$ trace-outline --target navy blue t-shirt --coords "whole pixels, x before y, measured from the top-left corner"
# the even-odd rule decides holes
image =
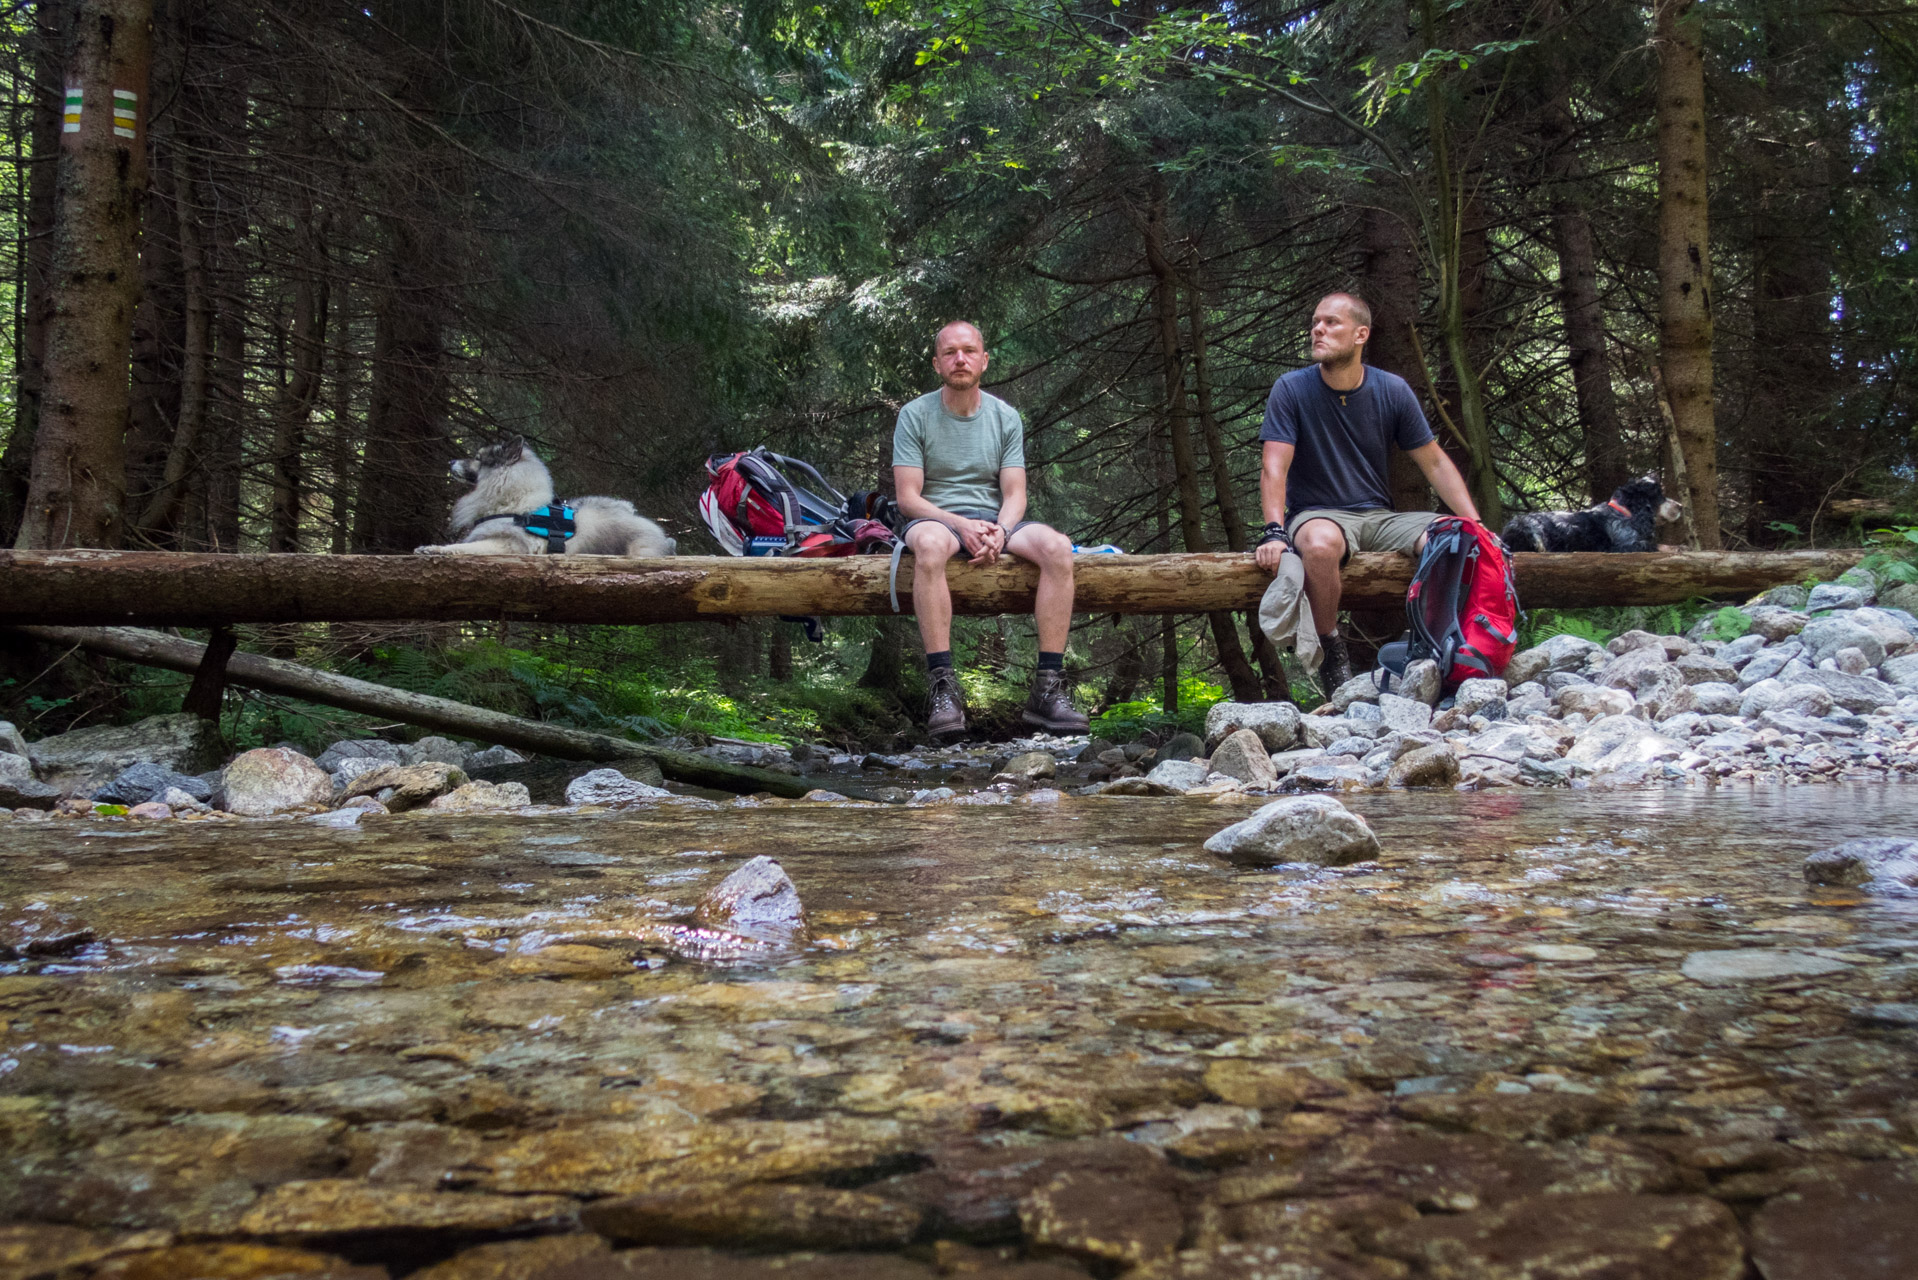
[[[1366,365],[1363,383],[1354,391],[1338,392],[1327,386],[1316,364],[1280,376],[1270,393],[1259,439],[1294,444],[1296,452],[1287,476],[1287,516],[1312,508],[1360,510],[1391,507],[1389,451],[1393,444],[1404,450],[1417,449],[1435,438],[1409,385],[1400,376]]]

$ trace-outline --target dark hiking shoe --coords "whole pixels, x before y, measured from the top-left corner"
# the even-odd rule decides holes
[[[1089,724],[1087,717],[1075,709],[1070,702],[1063,671],[1042,670],[1036,673],[1022,719],[1026,723],[1059,734],[1075,734],[1087,731]]]
[[[1336,632],[1320,638],[1323,652],[1319,675],[1322,689],[1328,700],[1341,685],[1352,679],[1354,674],[1346,644],[1342,635]]]
[[[966,730],[966,718],[963,700],[954,669],[950,667],[938,667],[928,672],[928,708],[927,725],[930,736],[939,737],[960,734]]]

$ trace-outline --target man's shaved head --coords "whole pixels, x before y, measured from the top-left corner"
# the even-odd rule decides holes
[[[1321,304],[1334,303],[1344,307],[1353,324],[1368,328],[1372,325],[1372,313],[1368,304],[1360,297],[1354,294],[1340,291],[1328,294],[1321,300]]]
[[[936,356],[948,332],[954,330],[967,330],[977,341],[977,345],[983,350],[984,344],[983,331],[973,322],[961,319],[948,321],[937,330],[934,337],[934,351]]]

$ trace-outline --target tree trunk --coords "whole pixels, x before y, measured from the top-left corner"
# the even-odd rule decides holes
[[[776,683],[788,683],[793,679],[792,624],[775,620],[769,641],[768,671],[769,678]]]
[[[22,528],[28,491],[34,443],[43,401],[47,336],[52,309],[53,251],[63,101],[62,86],[65,47],[70,33],[70,0],[50,0],[35,7],[33,77],[30,133],[32,156],[24,181],[27,189],[25,216],[15,371],[17,376],[14,426],[0,460],[0,545],[13,545]]]
[[[1689,504],[1702,547],[1721,546],[1713,392],[1713,321],[1707,189],[1708,169],[1701,25],[1692,0],[1655,0],[1655,27],[1659,64],[1657,86],[1657,145],[1659,210],[1660,362],[1689,483]]]
[[[376,307],[371,400],[356,516],[355,549],[361,552],[404,552],[420,544],[439,541],[448,512],[446,469],[453,453],[446,423],[447,393],[442,333],[445,298],[436,283],[440,274],[437,256],[408,222],[391,223],[386,289]]]
[[[178,408],[172,438],[166,454],[158,485],[137,518],[137,527],[161,535],[173,529],[206,418],[211,354],[210,308],[196,182],[178,147],[172,150],[173,171],[170,176],[179,237],[184,319]]]
[[[125,435],[131,326],[138,301],[140,214],[147,181],[146,144],[152,0],[77,0],[67,76],[54,247],[54,308],[47,335],[46,382],[24,517],[15,545],[25,548],[117,545],[125,523]]]
[[[274,431],[269,458],[272,489],[268,551],[297,553],[304,477],[303,458],[307,425],[322,384],[322,364],[328,316],[328,282],[318,243],[323,230],[309,237],[307,266],[294,286],[291,343],[292,374],[274,408]]]
[[[1563,96],[1548,107],[1545,171],[1552,184],[1551,209],[1554,246],[1559,265],[1559,296],[1582,437],[1587,494],[1592,502],[1604,501],[1631,476],[1610,375],[1603,312],[1598,293],[1596,240],[1579,191],[1584,175],[1575,144],[1575,124]]]
[[[1360,270],[1364,295],[1373,315],[1372,334],[1363,351],[1365,363],[1399,376],[1416,389],[1428,381],[1412,337],[1419,317],[1420,292],[1415,244],[1407,221],[1389,209],[1367,208],[1361,223],[1362,262]],[[1415,511],[1432,509],[1435,502],[1423,473],[1404,451],[1391,449],[1391,485],[1394,510]],[[1443,433],[1442,424],[1434,422],[1434,428]]]
[[[888,557],[860,556],[818,560],[685,557],[645,560],[579,555],[405,557],[0,551],[0,624],[138,622],[150,625],[197,626],[230,623],[508,620],[626,625],[780,615],[871,616],[898,642],[912,625],[890,611]],[[1812,577],[1827,581],[1857,563],[1865,549],[1783,552],[1521,553],[1514,558],[1520,596],[1531,608],[1674,603],[1691,597],[1726,598]],[[1270,579],[1249,557],[1236,553],[1085,557],[1077,567],[1076,607],[1081,613],[1182,615],[1254,607]],[[1011,558],[983,568],[956,561],[945,569],[955,612],[965,616],[1031,613],[1038,580],[1037,567]],[[1341,576],[1345,597],[1360,607],[1382,607],[1403,599],[1414,565],[1399,553],[1358,553]],[[902,606],[910,612],[906,573],[901,565]]]
[[[902,689],[906,648],[909,629],[903,617],[881,616],[877,623],[867,665],[858,682],[859,687],[885,692],[903,700]],[[907,589],[904,585],[911,567],[902,563],[900,570],[902,608]],[[806,616],[814,611],[809,610],[802,613],[787,613],[787,616]]]
[[[225,665],[227,682],[555,757],[591,761],[649,758],[656,762],[666,778],[686,784],[741,793],[766,792],[788,798],[802,798],[815,784],[803,778],[714,760],[701,755],[653,747],[625,739],[538,722],[321,671],[278,659],[235,653]],[[50,644],[80,647],[126,661],[197,674],[207,646],[135,628],[22,627],[20,633]],[[878,799],[875,793],[859,784],[834,781],[834,789],[848,797]]]

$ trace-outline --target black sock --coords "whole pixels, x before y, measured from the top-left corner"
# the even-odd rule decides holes
[[[1319,638],[1322,648],[1327,648],[1340,639],[1340,635],[1336,630],[1335,632],[1320,635]]]
[[[1037,662],[1037,670],[1042,671],[1052,670],[1057,671],[1063,671],[1063,652],[1039,651]]]
[[[940,668],[951,668],[953,665],[951,649],[937,652],[928,652],[925,659],[928,672]]]

